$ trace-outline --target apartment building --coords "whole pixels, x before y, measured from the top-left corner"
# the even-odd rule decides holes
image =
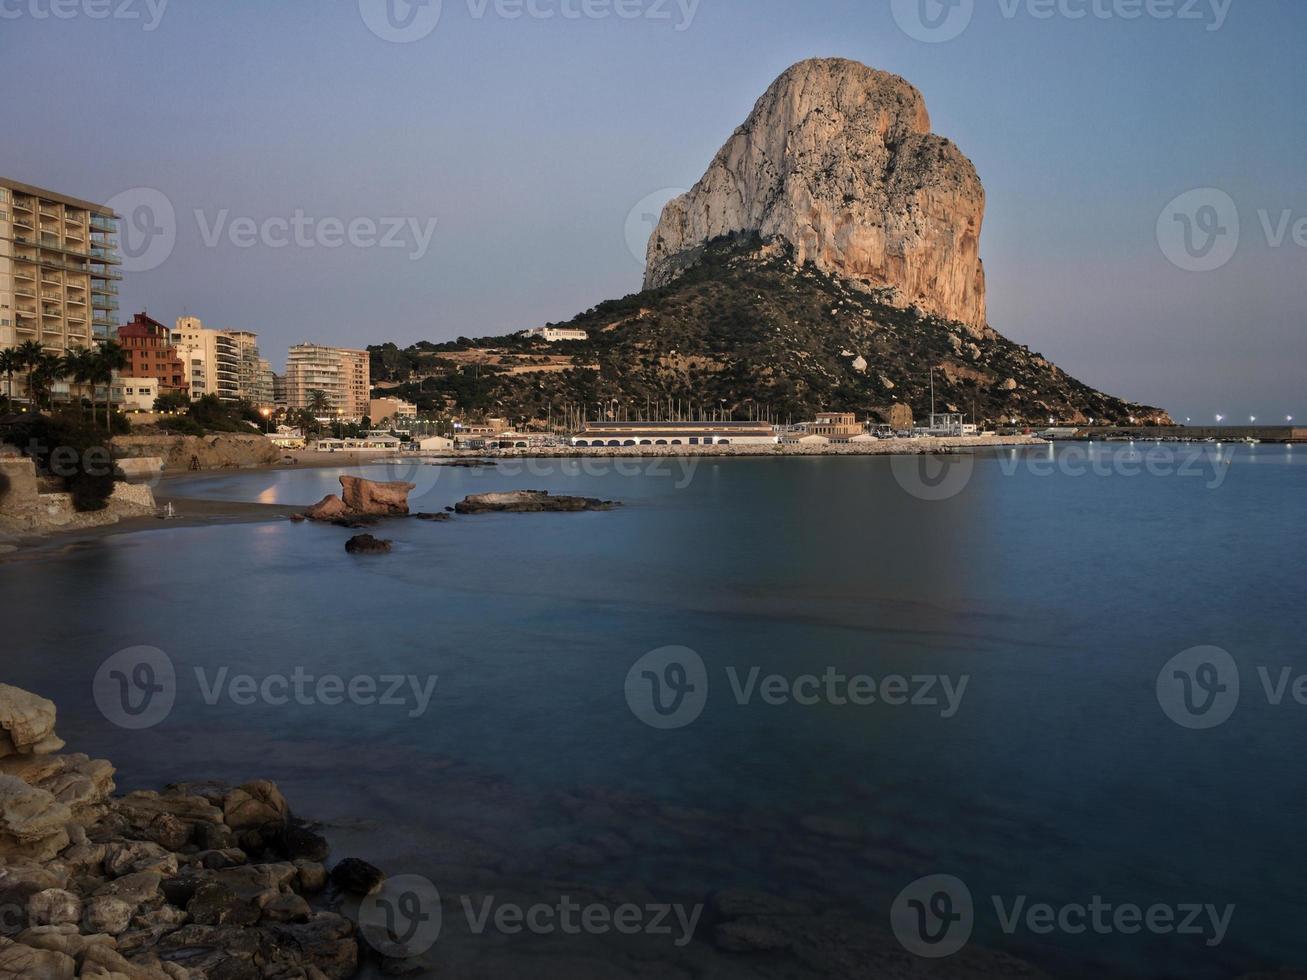
[[[337,348],[306,343],[290,348],[285,379],[287,407],[292,410],[310,409],[313,391],[325,392],[331,414],[348,419],[360,419],[366,416],[370,407],[370,357],[367,351]]]
[[[0,350],[36,340],[50,353],[63,353],[75,347],[90,347],[110,337],[117,325],[119,269],[117,217],[110,208],[6,178],[0,178]],[[22,394],[21,379],[15,379],[16,394]]]
[[[173,347],[169,328],[143,312],[135,315],[132,321],[117,328],[117,338],[127,359],[126,367],[118,373],[125,379],[157,379],[159,392],[189,394],[190,388],[186,365]]]
[[[185,364],[192,399],[214,394],[224,401],[236,401],[251,395],[242,387],[242,365],[246,360],[256,335],[238,331],[229,331],[206,328],[200,318],[187,316],[177,319],[172,333],[172,343]],[[253,357],[257,365],[258,354],[257,347],[253,347]]]

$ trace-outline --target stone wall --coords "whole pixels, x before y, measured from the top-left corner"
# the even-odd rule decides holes
[[[69,493],[41,493],[33,460],[25,458],[0,458],[0,472],[8,481],[8,487],[0,497],[0,533],[28,533],[37,534],[67,530],[78,530],[114,524],[124,518],[154,515],[157,508],[151,488],[142,484],[117,483],[105,509],[92,512],[76,512]]]

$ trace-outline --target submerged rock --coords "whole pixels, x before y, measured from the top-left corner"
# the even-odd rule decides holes
[[[517,491],[471,495],[454,506],[458,514],[503,513],[576,512],[610,510],[620,505],[616,502],[573,496],[552,496],[548,491]]]
[[[330,871],[330,879],[337,889],[348,894],[367,896],[374,894],[380,890],[385,881],[385,874],[371,864],[356,858],[345,858]]]
[[[391,552],[393,542],[376,538],[369,534],[363,534],[350,539],[345,546],[346,551],[351,554],[383,554]]]

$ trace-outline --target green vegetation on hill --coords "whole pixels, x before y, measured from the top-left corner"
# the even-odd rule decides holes
[[[535,420],[581,408],[594,418],[597,405],[616,401],[632,412],[670,404],[706,411],[723,409],[739,418],[807,419],[820,410],[842,410],[885,419],[895,404],[908,405],[918,420],[929,414],[932,367],[938,411],[957,411],[987,423],[1069,421],[1169,420],[1165,412],[1105,395],[1068,376],[1041,356],[992,332],[975,338],[963,326],[880,303],[875,296],[810,267],[796,268],[787,245],[748,236],[711,242],[700,260],[672,284],[600,304],[564,325],[589,331],[587,342],[554,344],[515,336],[418,345],[403,351],[391,345],[373,348],[373,380],[400,384],[387,392],[415,401],[423,411],[477,413]],[[569,359],[559,370],[537,370],[559,355]]]

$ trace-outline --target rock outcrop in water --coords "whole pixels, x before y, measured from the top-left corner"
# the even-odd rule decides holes
[[[327,841],[295,818],[274,783],[258,780],[235,789],[212,783],[174,785],[161,792],[137,792],[114,798],[113,765],[78,754],[60,754],[63,744],[55,733],[55,706],[49,701],[5,684],[0,689],[0,979],[97,977],[106,980],[217,980],[221,978],[347,978],[357,973],[361,949],[351,920],[314,904],[348,892],[345,880],[328,889]],[[376,887],[378,871],[369,878],[369,887]]]
[[[547,491],[517,491],[471,495],[454,506],[458,514],[507,513],[577,512],[610,510],[618,506],[615,502],[574,496],[553,496]]]
[[[315,521],[348,523],[349,519],[408,516],[409,512],[408,494],[416,488],[416,484],[405,482],[383,483],[345,475],[339,477],[342,488],[342,496],[332,494],[305,511],[305,516]]]
[[[783,238],[794,250],[796,261],[875,290],[880,300],[964,324],[973,335],[983,336],[986,325],[985,276],[978,250],[986,197],[975,168],[952,142],[931,132],[930,120],[921,92],[900,77],[843,59],[815,59],[796,64],[771,85],[692,190],[667,205],[648,246],[645,289],[666,285],[697,260],[705,243],[731,234],[756,233],[767,239]]]

